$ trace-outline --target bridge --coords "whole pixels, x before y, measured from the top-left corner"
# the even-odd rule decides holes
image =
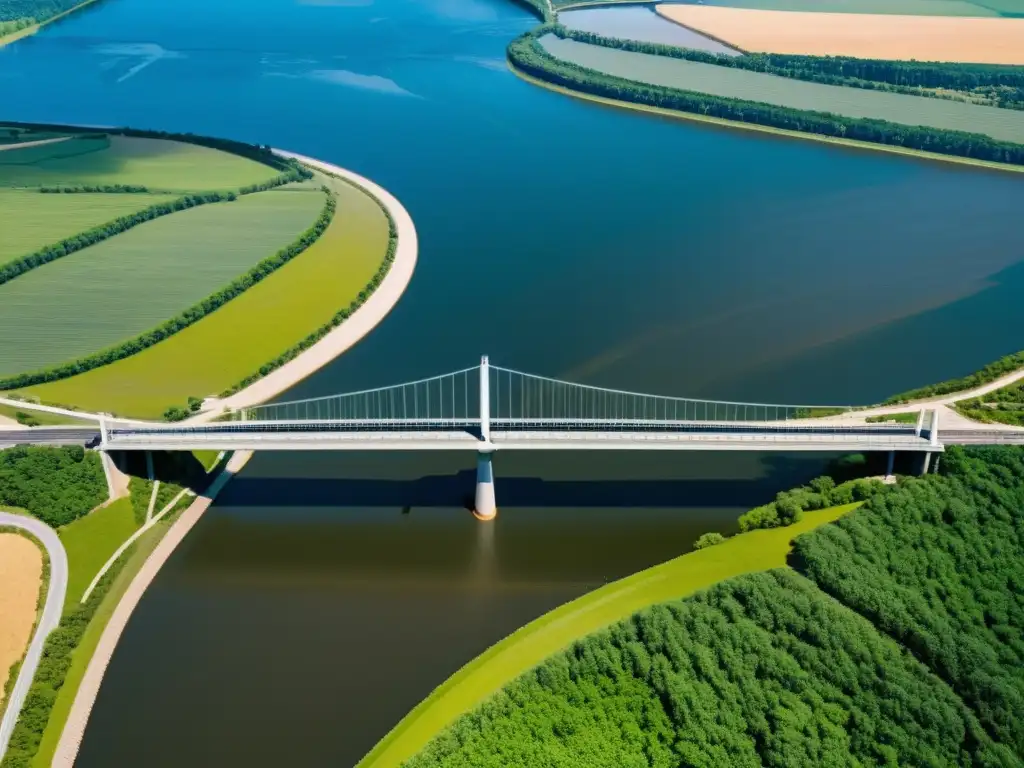
[[[716,401],[645,394],[572,383],[495,366],[484,356],[478,366],[403,384],[324,397],[262,405],[230,412],[220,422],[157,424],[100,419],[100,448],[109,451],[255,450],[406,451],[463,450],[477,453],[477,511],[481,517],[493,516],[495,508],[491,455],[498,450],[637,450],[889,452],[891,465],[896,450],[922,453],[925,472],[933,454],[942,452],[946,443],[1024,442],[1024,434],[981,430],[939,430],[939,410],[922,410],[916,424],[868,423],[856,418],[852,406],[807,406]]]

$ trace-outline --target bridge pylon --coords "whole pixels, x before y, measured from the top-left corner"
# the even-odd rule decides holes
[[[488,450],[482,450],[477,453],[477,478],[473,514],[480,521],[491,521],[496,517],[497,511],[492,459],[493,453]]]

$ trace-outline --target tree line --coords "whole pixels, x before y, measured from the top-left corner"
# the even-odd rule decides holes
[[[83,1],[81,0],[0,0],[0,35],[14,32],[36,23],[40,23],[69,10]]]
[[[28,255],[0,265],[0,286],[31,270],[93,245],[141,224],[166,215],[210,203],[236,200],[237,195],[232,192],[206,192],[186,195],[172,200],[159,202],[141,210],[118,218],[44,247]]]
[[[1003,357],[985,366],[981,369],[965,376],[936,383],[903,392],[892,396],[883,401],[883,405],[899,404],[919,399],[954,393],[972,389],[994,381],[1007,374],[1011,373],[1024,367],[1024,350]]]
[[[943,98],[953,98],[929,89],[940,89],[978,96],[1002,108],[1024,109],[1024,67],[1018,66],[862,59],[842,56],[814,56],[766,53],[722,54],[664,44],[614,38],[590,32],[570,29],[559,23],[550,28],[557,36],[593,45],[759,72],[817,83]]]
[[[1024,641],[1024,450],[1017,448],[952,448],[946,453],[942,475],[905,479],[870,497],[858,511],[796,539],[792,567],[730,579],[692,597],[656,605],[580,640],[524,674],[444,730],[405,765],[409,768],[526,768],[540,764],[572,768],[619,768],[623,766],[820,766],[909,765],[1020,766],[1024,749]]]
[[[549,32],[550,28],[541,26],[516,39],[508,47],[508,57],[514,66],[529,75],[559,86],[605,98],[786,130],[867,142],[999,163],[1024,164],[1024,145],[997,140],[984,135],[922,126],[913,126],[870,118],[855,118],[823,112],[815,112],[635,82],[554,58],[538,42],[538,37]]]
[[[81,445],[57,448],[37,446],[18,446],[0,452],[0,505],[21,508],[53,527],[65,525],[84,515],[104,501],[109,493],[99,454],[84,451]]]
[[[250,144],[234,140],[203,136],[190,133],[179,133],[122,127],[108,130],[105,135],[119,135],[133,137],[167,140],[189,143],[222,151],[248,158],[282,171],[299,165],[296,161],[276,155],[268,145]],[[6,121],[1,125],[37,131],[51,131],[69,133],[81,132],[80,128],[60,124],[17,122]]]
[[[335,196],[325,187],[326,202],[317,220],[290,244],[273,255],[262,260],[246,273],[192,307],[152,329],[136,337],[104,350],[52,368],[0,378],[0,390],[19,388],[70,377],[133,355],[165,339],[196,322],[262,280],[313,244],[327,228],[332,220],[336,209]]]

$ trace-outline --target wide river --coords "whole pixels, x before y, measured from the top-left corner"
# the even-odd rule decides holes
[[[248,0],[107,0],[0,52],[0,101],[3,118],[137,126],[220,135],[282,147],[343,165],[378,181],[404,202],[422,239],[419,267],[408,292],[383,325],[351,352],[289,394],[302,397],[395,383],[473,365],[484,352],[498,365],[588,383],[667,394],[791,403],[868,402],[897,390],[962,373],[1022,346],[1024,179],[701,126],[594,106],[525,84],[505,68],[504,46],[536,21],[511,0]],[[472,488],[472,456],[260,455],[228,489],[161,574],[135,614],[111,665],[84,741],[80,766],[350,766],[435,685],[491,643],[547,609],[608,580],[680,553],[704,530],[727,529],[740,511],[819,471],[822,460],[775,455],[602,455],[499,455],[495,462],[500,515],[495,525],[478,525],[460,505]]]

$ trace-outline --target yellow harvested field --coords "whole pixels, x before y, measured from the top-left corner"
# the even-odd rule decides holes
[[[997,18],[798,12],[662,3],[655,8],[665,18],[748,52],[856,57],[876,59],[1024,65],[1024,18]]]
[[[42,576],[43,560],[42,552],[34,542],[20,535],[3,532],[0,536],[0,706],[3,702],[3,692],[9,671],[14,663],[20,661],[28,646],[35,621]]]

